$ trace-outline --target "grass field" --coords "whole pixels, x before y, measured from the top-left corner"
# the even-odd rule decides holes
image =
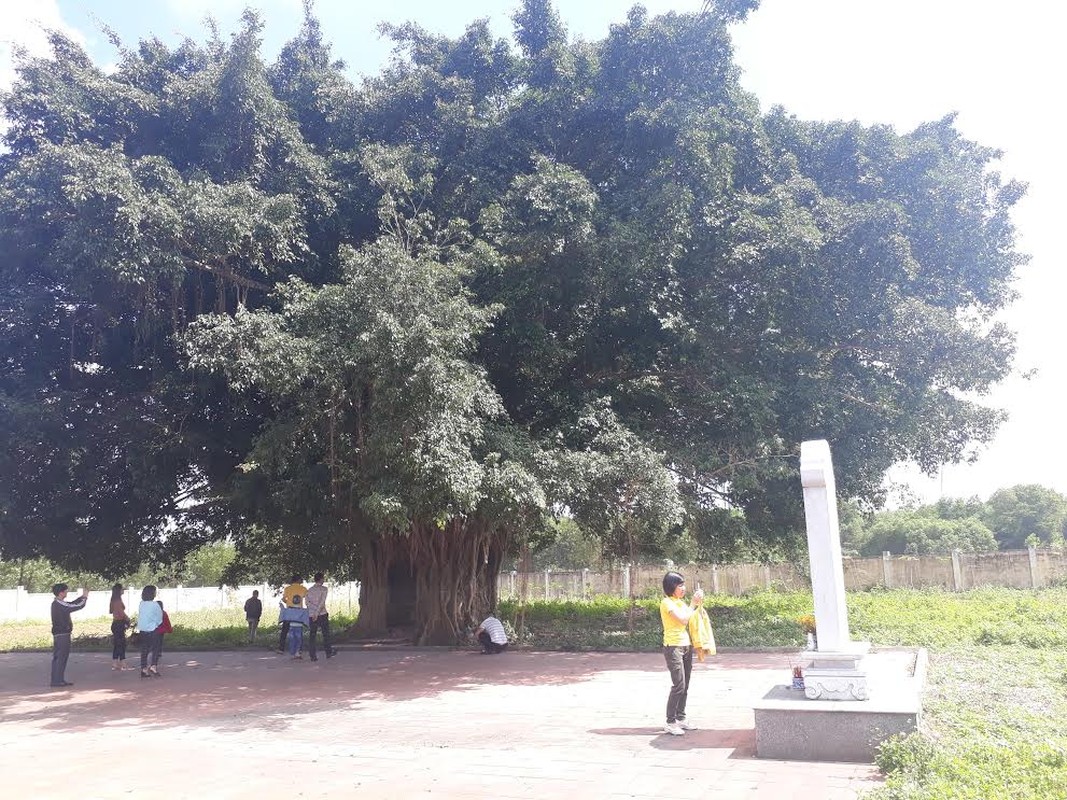
[[[166,636],[165,648],[170,649],[243,649],[249,647],[264,647],[277,642],[279,630],[276,620],[277,614],[266,611],[258,631],[256,646],[247,643],[247,627],[242,610],[233,608],[168,613],[174,630]],[[51,649],[50,623],[42,621],[0,623],[0,652],[7,651]],[[72,618],[74,622],[74,650],[111,650],[110,617],[81,619],[75,614]],[[350,615],[330,613],[331,631],[342,638],[346,628],[355,621]],[[129,647],[128,655],[134,655],[135,647]]]

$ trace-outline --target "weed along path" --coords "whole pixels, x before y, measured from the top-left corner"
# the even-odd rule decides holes
[[[49,653],[0,654],[0,750],[6,791],[17,796],[48,796],[59,790],[90,798],[126,798],[149,792],[159,798],[243,798],[332,796],[336,798],[647,798],[677,797],[845,800],[878,783],[876,769],[862,765],[756,760],[751,700],[788,669],[787,656],[779,654],[727,654],[695,667],[688,714],[701,728],[676,738],[659,734],[669,681],[660,654],[514,652],[492,657],[462,651],[416,650],[344,650],[332,661],[302,662],[266,652],[165,653],[161,679],[141,680],[136,672],[111,672],[108,653],[74,653],[68,668],[69,690],[47,690]]]

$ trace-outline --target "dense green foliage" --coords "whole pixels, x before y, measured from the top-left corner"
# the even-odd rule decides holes
[[[615,556],[664,556],[680,535],[699,543],[710,556],[790,550],[799,529],[798,442],[826,437],[834,450],[842,494],[877,501],[885,468],[903,458],[933,469],[993,436],[1001,414],[972,401],[1010,370],[1013,336],[993,316],[1007,303],[1018,264],[1009,212],[1023,190],[991,169],[998,153],[962,138],[949,117],[904,134],[883,126],[799,121],[780,109],[765,114],[739,84],[728,28],[757,5],[753,0],[715,3],[709,13],[650,17],[638,6],[600,42],[573,41],[546,0],[526,0],[516,12],[513,41],[495,39],[483,20],[452,40],[409,25],[387,27],[397,54],[384,71],[356,87],[347,79],[313,17],[270,65],[260,57],[260,21],[250,12],[233,38],[120,46],[114,69],[104,72],[74,42],[53,33],[51,58],[24,58],[3,106],[9,123],[0,168],[0,515],[0,550],[6,558],[43,555],[111,575],[177,559],[206,542],[229,538],[239,549],[229,579],[266,567],[360,574],[363,630],[414,622],[420,641],[449,641],[495,599],[492,578],[508,552],[522,551],[565,508]]]
[[[996,491],[988,501],[947,499],[931,505],[864,516],[854,503],[840,503],[842,546],[846,555],[877,556],[886,551],[896,554],[945,554],[957,549],[967,552],[989,552],[997,549],[1016,550],[1029,546],[1058,548],[1063,546],[1067,525],[1067,498],[1055,491],[1038,485],[1017,485]]]

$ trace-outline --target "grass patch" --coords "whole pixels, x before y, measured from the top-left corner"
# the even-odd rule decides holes
[[[883,745],[878,764],[888,777],[885,785],[865,796],[869,800],[1062,800],[1067,794],[1067,652],[1018,646],[967,646],[932,654],[924,710],[923,731]]]
[[[261,649],[276,643],[280,631],[276,620],[270,621],[276,614],[266,613],[257,632],[257,643],[250,646],[247,641],[247,626],[241,609],[206,609],[208,610],[168,612],[174,631],[166,636],[164,645],[165,649],[211,650]],[[0,623],[0,651],[50,650],[52,646],[50,622],[41,621]],[[75,614],[73,649],[85,651],[111,651],[111,618],[80,619]],[[354,616],[331,612],[330,623],[332,638],[342,638],[346,629],[356,620]],[[137,647],[128,647],[127,657],[132,656]]]

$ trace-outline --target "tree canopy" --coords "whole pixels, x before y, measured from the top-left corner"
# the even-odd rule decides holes
[[[795,458],[800,440],[826,437],[833,447],[841,494],[878,500],[884,469],[904,458],[929,467],[963,458],[993,435],[1002,414],[973,401],[1009,372],[1014,339],[993,317],[1009,301],[1018,255],[1009,213],[1023,189],[995,172],[996,152],[961,137],[950,116],[902,134],[886,126],[799,120],[780,108],[764,113],[739,83],[727,26],[755,7],[754,0],[709,4],[703,13],[650,17],[638,6],[600,42],[573,40],[546,0],[526,0],[516,13],[513,40],[495,39],[484,20],[451,39],[410,24],[387,27],[396,55],[381,73],[355,86],[336,61],[313,15],[271,65],[260,54],[260,20],[250,11],[230,40],[120,43],[116,68],[105,73],[71,40],[53,33],[51,57],[24,57],[3,106],[9,125],[0,162],[0,434],[0,552],[8,556],[43,555],[114,574],[150,558],[173,559],[206,542],[229,538],[238,547],[231,577],[263,558],[361,573],[365,630],[381,630],[408,603],[421,640],[448,639],[495,599],[494,574],[505,554],[564,513],[630,552],[684,533],[729,548],[738,536],[789,540],[798,529],[801,507]]]

